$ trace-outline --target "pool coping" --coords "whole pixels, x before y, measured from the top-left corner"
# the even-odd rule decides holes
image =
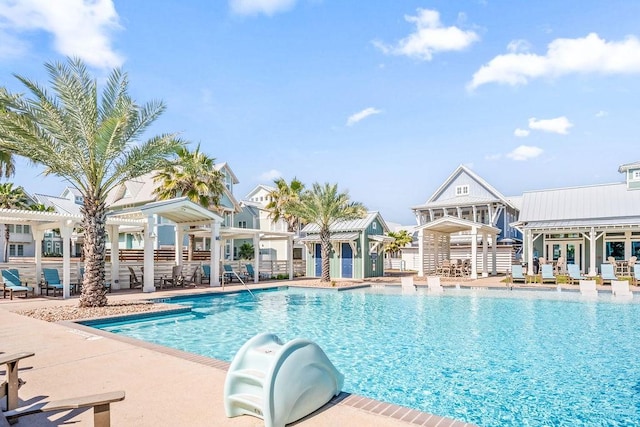
[[[191,311],[191,307],[181,307],[174,309],[170,309],[139,313],[98,317],[88,319],[66,320],[54,323],[77,331],[88,338],[99,337],[115,340],[134,346],[157,352],[224,371],[228,371],[230,363],[206,356],[199,355],[149,342],[117,334],[91,327],[91,323],[98,323],[106,321],[115,321],[176,314],[180,314]],[[386,402],[381,401],[342,391],[320,408],[307,416],[293,423],[294,424],[312,417],[317,413],[335,406],[343,405],[367,412],[376,416],[387,417],[414,425],[430,427],[476,427],[474,424],[441,416]],[[242,290],[233,290],[225,293],[246,292]],[[359,285],[355,288],[367,287],[370,285]],[[197,294],[193,296],[204,296],[212,294]],[[185,299],[190,297],[184,294]]]

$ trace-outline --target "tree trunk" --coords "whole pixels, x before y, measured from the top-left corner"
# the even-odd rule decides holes
[[[322,270],[321,277],[321,282],[328,282],[331,280],[330,275],[330,254],[332,246],[330,240],[330,233],[328,228],[321,228],[320,232],[321,250],[321,263]]]
[[[104,204],[99,199],[85,196],[84,201],[84,205],[81,209],[83,216],[84,240],[83,250],[85,263],[85,272],[82,287],[82,292],[79,303],[80,307],[99,307],[107,305],[107,301],[105,284],[106,222],[106,209]]]
[[[188,261],[192,261],[193,259],[193,255],[195,248],[195,236],[192,232],[192,234],[189,234],[188,254]],[[180,247],[182,244],[182,242],[180,242]],[[194,228],[196,227],[192,227],[190,228]]]
[[[9,244],[10,237],[9,224],[5,224],[5,232],[4,241],[5,239],[3,258],[3,262],[6,263],[8,262],[8,258]]]

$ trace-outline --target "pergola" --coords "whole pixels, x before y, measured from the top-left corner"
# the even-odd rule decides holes
[[[500,229],[492,226],[451,216],[445,216],[436,220],[417,227],[419,234],[418,243],[419,257],[421,267],[417,275],[422,276],[426,273],[434,271],[439,263],[450,258],[451,233],[468,232],[471,239],[471,273],[470,278],[477,279],[478,236],[482,236],[482,277],[488,277],[488,242],[490,237],[492,242],[492,275],[496,275],[496,236],[500,233]]]

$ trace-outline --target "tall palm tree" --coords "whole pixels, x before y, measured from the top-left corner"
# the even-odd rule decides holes
[[[288,211],[288,206],[298,202],[305,187],[303,183],[294,177],[291,181],[291,183],[287,183],[285,179],[279,178],[273,181],[277,188],[269,193],[269,203],[264,207],[270,212],[269,216],[275,223],[282,219],[287,223],[288,232],[296,232],[300,223],[299,218]]]
[[[320,228],[319,235],[320,235],[322,266],[321,282],[330,282],[330,262],[329,257],[332,247],[330,239],[331,235],[330,228],[335,222],[363,218],[366,214],[366,208],[360,202],[350,202],[348,192],[338,192],[337,184],[324,184],[314,183],[311,190],[303,191],[299,202],[290,204],[287,209],[291,214],[295,215],[305,222],[315,224]]]
[[[7,178],[11,177],[15,175],[15,164],[13,155],[9,152],[5,151],[0,151],[0,176]]]
[[[21,187],[13,188],[13,183],[4,183],[0,185],[0,208],[13,209],[21,209],[26,207],[28,200],[23,188]],[[8,254],[10,234],[9,224],[5,224],[4,243],[3,262],[8,262]]]
[[[128,76],[119,69],[110,71],[100,95],[97,83],[81,60],[69,58],[65,63],[56,62],[44,64],[50,79],[50,90],[20,75],[14,75],[28,90],[27,95],[14,94],[0,87],[0,149],[29,159],[35,163],[44,166],[44,175],[58,175],[73,185],[84,196],[84,205],[80,208],[83,216],[85,273],[79,305],[83,308],[107,305],[105,288],[106,200],[108,192],[123,182],[155,170],[183,144],[172,134],[163,134],[142,140],[144,133],[166,108],[162,102],[156,100],[139,106],[128,94]]]
[[[185,196],[190,200],[204,207],[217,210],[224,190],[224,174],[215,168],[215,158],[210,157],[200,151],[199,144],[192,152],[186,147],[181,147],[176,151],[177,156],[173,161],[166,164],[154,175],[154,182],[161,183],[154,191],[158,198],[162,200]],[[195,244],[195,234],[190,234],[189,238],[188,259],[191,260]],[[176,242],[177,246],[181,242]]]
[[[402,248],[413,241],[413,236],[406,231],[408,230],[401,230],[398,232],[388,232],[389,237],[393,237],[395,240],[391,242],[386,245],[386,251],[392,255],[396,255],[400,250]]]

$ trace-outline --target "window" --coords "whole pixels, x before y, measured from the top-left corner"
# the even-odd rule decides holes
[[[372,230],[376,230],[377,228],[377,224],[378,223],[374,222],[372,224]]]
[[[460,186],[456,186],[456,196],[461,196],[468,195],[469,193],[469,186],[467,185],[458,185]]]
[[[247,222],[245,221],[239,221],[238,223],[238,227],[241,228],[247,228]]]
[[[24,245],[20,244],[16,245],[17,244],[10,244],[9,247],[9,256],[24,256]]]

